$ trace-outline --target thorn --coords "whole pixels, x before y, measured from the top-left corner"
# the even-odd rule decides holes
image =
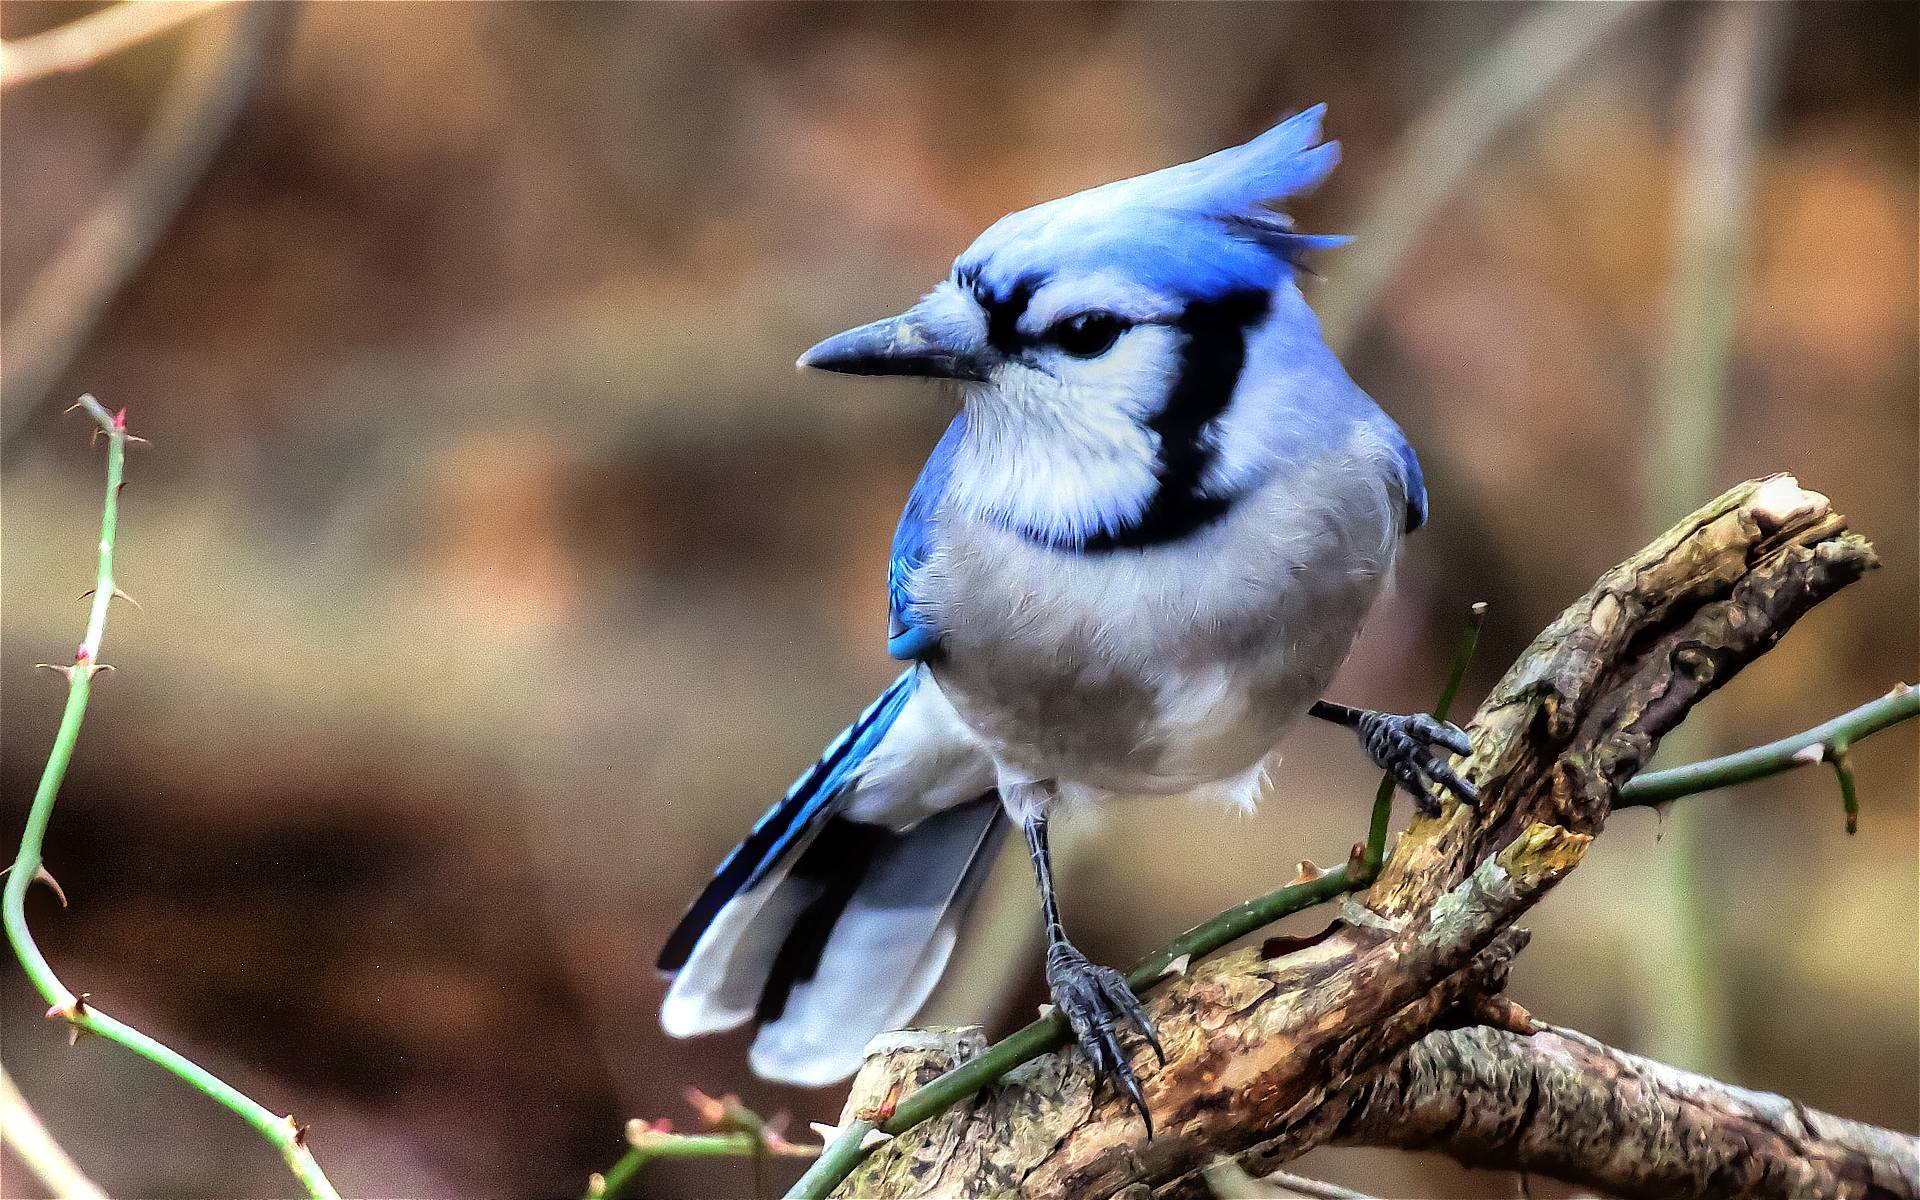
[[[55,878],[42,863],[36,870],[33,881],[43,883],[49,887],[57,897],[62,908],[68,907],[68,901],[63,889]]]
[[[1822,743],[1816,742],[1808,745],[1795,752],[1791,757],[1795,762],[1808,765],[1817,764],[1825,760],[1826,748]]]
[[[55,1003],[46,1010],[45,1018],[49,1020],[65,1020],[68,1024],[68,1046],[76,1045],[83,1030],[81,1023],[85,1016],[85,1012],[90,993],[83,993],[71,998],[64,1003]]]
[[[846,1131],[846,1127],[817,1122],[808,1122],[809,1129],[822,1139],[823,1145],[830,1145],[837,1141]],[[885,1133],[877,1129],[872,1129],[865,1134],[860,1147],[864,1151],[893,1140],[893,1135]]]
[[[1171,976],[1183,976],[1187,974],[1192,958],[1191,953],[1183,953],[1170,960],[1162,970],[1157,978],[1165,978]]]
[[[84,396],[62,411],[62,415],[70,414],[72,412],[81,409],[92,396]]]
[[[1859,807],[1854,775],[1851,764],[1847,741],[1836,738],[1830,747],[1828,758],[1834,770],[1840,787],[1846,819],[1844,824],[1849,835],[1857,833]]]
[[[73,676],[73,667],[66,665],[47,663],[34,663],[35,669],[45,669],[65,676],[71,684]]]
[[[1042,1003],[1037,1008],[1039,1019],[1044,1020],[1050,1019],[1057,1011],[1056,1006],[1051,1003]]]
[[[119,587],[116,582],[112,587],[111,598],[123,600],[129,603],[144,616],[144,606],[136,599]],[[80,593],[78,599],[84,600],[92,597],[97,594],[97,588],[91,587]]]
[[[1313,882],[1324,876],[1327,872],[1310,861],[1304,859],[1297,862],[1297,871],[1295,877],[1289,881],[1287,886],[1293,886]]]
[[[283,1127],[286,1135],[295,1149],[304,1150],[306,1146],[306,1138],[309,1127],[299,1123],[291,1113],[282,1118],[280,1123]]]

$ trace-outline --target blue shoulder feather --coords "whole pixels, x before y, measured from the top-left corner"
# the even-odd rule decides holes
[[[1415,452],[1411,444],[1402,439],[1398,448],[1399,456],[1406,488],[1407,508],[1405,532],[1410,533],[1424,525],[1428,517],[1428,498],[1422,470]]]
[[[933,518],[946,493],[956,455],[966,428],[965,410],[960,411],[937,444],[910,494],[894,537],[888,575],[889,625],[887,648],[890,656],[903,662],[927,658],[939,645],[940,633],[917,607],[912,591],[912,574],[932,552]]]

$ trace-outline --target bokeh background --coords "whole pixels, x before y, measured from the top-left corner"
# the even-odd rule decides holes
[[[1405,427],[1425,459],[1435,511],[1335,692],[1341,700],[1403,710],[1428,704],[1467,604],[1493,604],[1470,700],[1570,598],[1677,513],[1745,476],[1791,470],[1877,540],[1886,568],[1825,606],[1689,725],[1687,753],[1721,752],[1797,730],[1916,676],[1916,20],[1909,4],[1546,6],[1511,4],[1084,5],[388,4],[222,8],[85,70],[7,87],[0,115],[5,590],[0,835],[16,837],[61,704],[60,681],[31,668],[71,653],[91,576],[102,462],[70,400],[92,390],[154,442],[131,457],[118,574],[145,609],[115,608],[100,686],[47,849],[73,907],[33,898],[41,944],[71,983],[313,1127],[320,1160],[351,1195],[465,1197],[567,1196],[619,1154],[624,1117],[691,1119],[681,1090],[737,1091],[759,1111],[831,1120],[841,1098],[751,1080],[741,1037],[673,1044],[657,1031],[653,951],[713,862],[895,669],[883,654],[885,549],[902,497],[950,412],[934,389],[793,373],[790,363],[814,339],[905,306],[1003,211],[1218,148],[1322,99],[1345,163],[1296,213],[1305,229],[1360,233],[1305,282],[1361,381]],[[1849,839],[1831,776],[1809,771],[1617,819],[1585,866],[1541,908],[1511,994],[1534,1012],[1622,1045],[1908,1131],[1919,1125],[1915,734],[1902,729],[1856,750],[1864,815]],[[1124,811],[1065,833],[1067,920],[1095,958],[1121,963],[1313,859],[1336,862],[1363,827],[1373,777],[1345,733],[1303,728],[1262,812]],[[0,970],[5,1066],[81,1164],[116,1195],[285,1195],[285,1171],[233,1118],[111,1046],[66,1041],[14,969]],[[1017,860],[998,875],[935,1017],[1007,1028],[1042,998],[1030,886]],[[1321,1151],[1301,1169],[1387,1195],[1512,1195],[1515,1181],[1422,1156]],[[751,1195],[743,1165],[652,1173],[652,1195]],[[9,1],[0,36],[23,39],[93,6]],[[5,1195],[36,1194],[7,1161]]]

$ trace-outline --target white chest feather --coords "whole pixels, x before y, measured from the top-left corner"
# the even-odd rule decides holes
[[[914,593],[943,635],[944,652],[933,671],[957,711],[994,754],[1004,779],[1055,780],[1065,794],[1177,794],[1222,784],[1239,793],[1257,789],[1260,768],[1285,730],[1329,684],[1393,566],[1405,505],[1388,450],[1373,432],[1358,427],[1346,444],[1310,461],[1280,469],[1218,522],[1184,539],[1143,548],[1084,554],[1050,548],[951,509],[940,513],[937,549],[915,578]]]

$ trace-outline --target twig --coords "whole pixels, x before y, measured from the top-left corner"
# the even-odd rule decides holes
[[[1885,695],[1803,732],[1742,751],[1639,776],[1623,787],[1613,808],[1657,806],[1687,795],[1720,789],[1785,772],[1830,758],[1836,747],[1853,745],[1876,733],[1920,715],[1920,689],[1903,683]]]
[[[3,332],[8,351],[0,368],[0,391],[6,406],[0,413],[0,444],[21,427],[60,378],[107,311],[113,299],[151,253],[223,143],[253,89],[276,34],[297,10],[295,4],[262,1],[245,7],[188,46],[130,160],[106,197],[80,222],[46,266],[29,282]]]
[[[762,1158],[766,1157],[811,1158],[819,1153],[819,1148],[791,1143],[732,1095],[716,1101],[691,1088],[687,1095],[714,1132],[699,1134],[675,1134],[667,1122],[649,1123],[635,1118],[625,1127],[629,1150],[605,1172],[590,1176],[584,1200],[614,1200],[628,1192],[647,1165],[658,1160],[733,1157]]]
[[[52,74],[82,70],[140,42],[164,33],[232,0],[125,0],[41,33],[0,44],[0,88],[8,88]]]
[[[277,1148],[310,1197],[338,1200],[338,1195],[306,1146],[306,1129],[289,1117],[280,1117],[183,1055],[95,1008],[85,993],[76,994],[60,981],[33,939],[26,922],[25,898],[35,878],[46,878],[41,853],[55,800],[74,752],[94,677],[107,668],[99,658],[110,603],[116,591],[112,563],[126,447],[129,440],[124,409],[112,414],[89,394],[77,403],[108,436],[106,484],[98,552],[97,576],[85,635],[75,652],[73,664],[49,667],[67,677],[68,694],[62,718],[32,802],[18,852],[0,895],[0,915],[7,937],[31,982],[49,1004],[47,1018],[67,1021],[75,1037],[84,1032],[99,1035],[168,1070],[195,1089],[234,1112]]]
[[[1605,37],[1651,6],[1629,2],[1538,5],[1522,15],[1504,41],[1462,73],[1456,85],[1403,134],[1392,155],[1392,166],[1374,189],[1374,198],[1357,223],[1354,247],[1344,256],[1332,286],[1318,304],[1323,330],[1336,351],[1350,348],[1388,285],[1466,173],[1492,143],[1517,120],[1536,111],[1540,98],[1571,70],[1587,62]]]
[[[4,1070],[0,1067],[0,1141],[13,1149],[21,1160],[53,1195],[69,1200],[106,1200],[106,1194],[81,1171],[46,1129]]]

